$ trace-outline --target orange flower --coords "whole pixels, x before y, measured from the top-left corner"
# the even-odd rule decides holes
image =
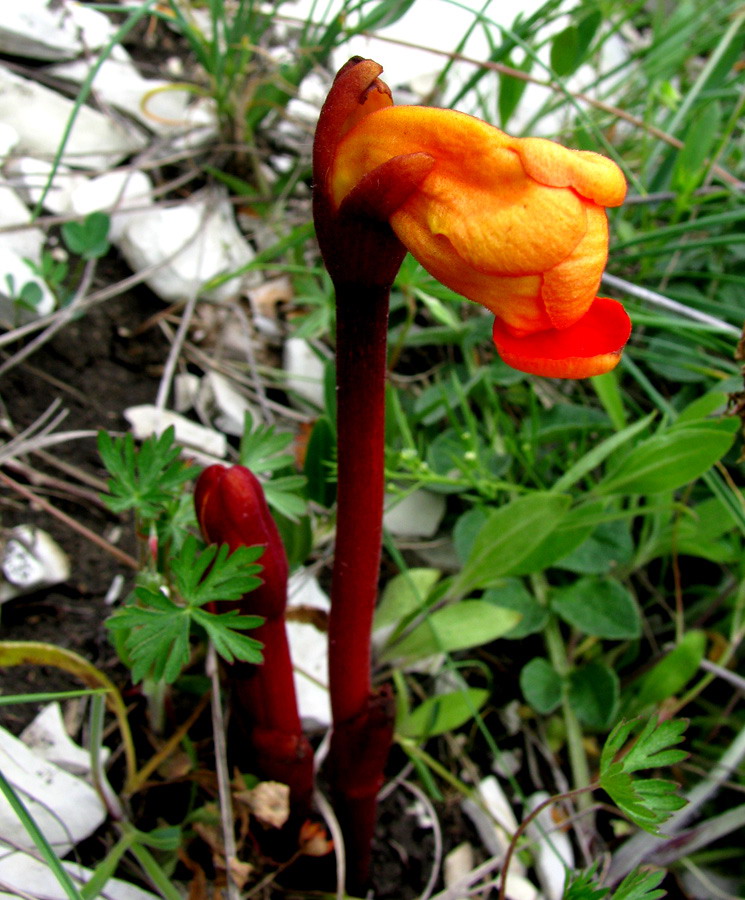
[[[493,126],[460,112],[415,106],[394,107],[387,87],[376,78],[382,68],[368,60],[355,60],[342,70],[331,93],[348,83],[358,103],[338,112],[334,131],[321,147],[321,189],[332,212],[343,219],[358,215],[387,220],[398,239],[434,277],[461,295],[488,308],[495,316],[494,341],[504,361],[525,372],[556,377],[583,377],[608,371],[616,365],[630,333],[629,320],[620,303],[595,296],[607,257],[608,235],[605,207],[622,204],[626,186],[621,170],[609,159],[594,153],[569,150],[552,141],[538,138],[513,138]]]

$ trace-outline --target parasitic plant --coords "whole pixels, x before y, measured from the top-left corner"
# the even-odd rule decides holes
[[[314,144],[314,216],[319,245],[336,292],[338,488],[337,531],[329,626],[329,678],[333,723],[328,774],[350,861],[348,888],[361,889],[367,877],[378,792],[393,731],[392,703],[388,686],[372,690],[370,671],[370,633],[378,587],[384,490],[384,413],[388,294],[407,250],[442,283],[495,314],[493,338],[503,361],[525,372],[553,377],[585,377],[609,371],[618,363],[631,326],[621,303],[595,296],[607,257],[608,231],[604,207],[619,205],[625,196],[625,179],[615,163],[597,154],[568,150],[546,139],[514,139],[494,127],[460,112],[416,106],[395,107],[378,63],[355,56],[339,71],[321,112]]]

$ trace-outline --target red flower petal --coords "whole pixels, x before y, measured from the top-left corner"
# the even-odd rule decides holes
[[[614,368],[630,335],[631,323],[621,303],[611,299],[598,297],[585,315],[573,325],[562,330],[550,329],[519,338],[511,334],[499,319],[495,320],[493,331],[494,342],[502,360],[515,369],[532,374],[560,378],[582,378],[605,373]]]

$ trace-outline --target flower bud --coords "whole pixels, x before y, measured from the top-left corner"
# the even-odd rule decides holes
[[[216,464],[205,469],[197,480],[194,495],[196,513],[204,538],[208,543],[227,544],[232,551],[241,546],[262,546],[264,551],[260,559],[262,586],[246,595],[244,612],[272,619],[282,617],[286,605],[288,566],[285,550],[276,525],[268,507],[261,484],[248,468],[237,465],[228,467]]]

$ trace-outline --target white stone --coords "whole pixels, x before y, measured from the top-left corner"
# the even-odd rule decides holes
[[[40,829],[60,857],[64,856],[78,843],[92,833],[105,820],[105,808],[97,792],[83,780],[42,759],[17,738],[0,728],[0,769],[5,777],[23,798],[24,802]],[[19,823],[15,812],[3,794],[0,798],[0,836],[12,837],[16,848],[30,850],[36,848],[33,840]]]
[[[99,100],[128,114],[159,135],[184,131],[195,126],[189,110],[195,94],[164,79],[152,79],[143,77],[137,69],[131,57],[123,47],[118,44],[97,71],[93,87],[95,95]],[[90,73],[90,64],[83,59],[56,65],[49,69],[50,74],[81,85]]]
[[[172,425],[175,430],[175,439],[179,444],[184,445],[186,454],[208,464],[215,461],[215,458],[224,458],[227,452],[227,441],[225,435],[200,425],[174,412],[159,409],[153,405],[146,404],[127,408],[124,412],[124,416],[130,424],[134,437],[139,440],[143,440],[153,435],[160,434]]]
[[[61,708],[57,701],[46,705],[20,735],[22,741],[39,757],[58,766],[71,774],[86,777],[91,774],[91,754],[72,740],[65,729]],[[111,752],[104,745],[101,749],[102,762],[106,760]]]
[[[519,827],[511,805],[495,776],[487,776],[477,786],[478,799],[465,799],[462,804],[463,810],[473,822],[485,847],[491,855],[498,855],[507,851],[512,836]],[[518,874],[523,872],[522,866],[516,859]]]
[[[9,322],[24,322],[29,321],[39,315],[46,315],[54,310],[56,303],[54,296],[46,284],[17,253],[6,246],[0,245],[0,317]],[[34,312],[25,309],[13,301],[25,284],[31,282],[37,284],[41,290],[41,299]]]
[[[29,210],[17,193],[5,184],[0,184],[0,246],[9,249],[22,258],[31,258],[35,263],[39,261],[45,240],[44,232],[39,228],[31,225],[32,218]],[[4,274],[0,271],[0,281]]]
[[[322,730],[330,727],[331,719],[327,667],[328,635],[310,623],[294,621],[290,618],[287,622],[287,630],[294,670],[294,679],[301,719],[308,730]],[[305,607],[327,613],[330,608],[330,599],[320,587],[316,578],[307,571],[301,569],[290,577],[288,609]]]
[[[444,515],[446,503],[444,495],[421,489],[404,496],[386,494],[385,504],[384,525],[392,535],[399,536],[430,538],[435,535]]]
[[[6,173],[12,185],[30,206],[35,206],[44,195],[43,208],[54,215],[66,215],[72,210],[71,193],[87,182],[88,177],[61,164],[56,169],[52,183],[48,191],[44,191],[53,167],[50,162],[29,156],[20,156],[10,159],[6,166]]]
[[[173,388],[174,406],[176,412],[181,413],[187,412],[193,408],[199,396],[202,378],[194,373],[186,372],[182,372],[177,374],[174,378]]]
[[[19,525],[11,530],[6,540],[1,566],[5,584],[0,585],[0,602],[17,595],[27,593],[65,581],[70,576],[70,562],[68,556],[51,536],[46,531],[31,525]]]
[[[114,26],[107,16],[85,5],[69,0],[22,0],[22,2],[7,2],[3,4],[3,13],[0,19],[0,52],[40,60],[57,60],[71,58],[87,50],[97,50],[106,44],[114,34]]]
[[[46,900],[68,900],[69,896],[47,864],[27,853],[14,852],[0,858],[0,884],[14,893],[9,893],[5,890],[0,891],[0,900],[16,900],[20,897],[34,897]],[[158,900],[158,896],[117,878],[111,878],[106,881],[105,889],[99,896],[111,900]],[[83,883],[89,881],[94,874],[92,870],[71,862],[62,862],[74,882]],[[16,831],[21,827],[17,823]]]
[[[526,830],[532,842],[532,851],[536,872],[544,894],[547,900],[562,900],[567,872],[574,872],[574,853],[568,833],[558,826],[553,816],[554,807],[550,805],[543,809],[530,824]],[[549,797],[548,792],[536,792],[528,798],[527,811],[532,811]]]
[[[286,388],[288,393],[309,402],[319,408],[323,408],[324,404],[323,380],[324,376],[324,363],[304,338],[291,337],[286,340],[283,350],[283,366],[286,377]]]
[[[183,301],[194,295],[225,301],[235,298],[243,290],[243,278],[233,278],[220,286],[207,291],[203,289],[205,283],[219,275],[230,273],[248,264],[254,258],[254,253],[236,226],[232,208],[223,191],[205,191],[176,207],[158,207],[134,217],[125,227],[120,239],[120,249],[135,273],[147,267],[158,266],[145,281],[166,302]]]
[[[256,417],[246,397],[236,389],[228,378],[215,371],[210,371],[203,379],[200,392],[199,402],[206,409],[210,408],[217,413],[214,419],[215,427],[225,434],[239,437],[243,435],[244,428],[245,414],[249,413],[255,421]]]
[[[110,214],[110,224],[109,238],[113,243],[118,244],[126,227],[138,216],[148,211],[142,207],[151,207],[153,185],[151,179],[141,170],[117,170],[84,181],[73,188],[70,198],[72,209],[75,213],[83,215],[95,211],[104,211]]]
[[[20,138],[16,130],[11,126],[4,122],[0,122],[0,163],[15,147],[18,143]]]
[[[73,101],[34,81],[11,73],[8,69],[0,67],[0,120],[10,125],[19,135],[18,149],[22,153],[49,159],[54,157],[74,108]],[[133,127],[125,127],[90,107],[84,106],[79,109],[63,155],[63,161],[73,166],[106,169],[143,147],[145,143],[143,136]]]

